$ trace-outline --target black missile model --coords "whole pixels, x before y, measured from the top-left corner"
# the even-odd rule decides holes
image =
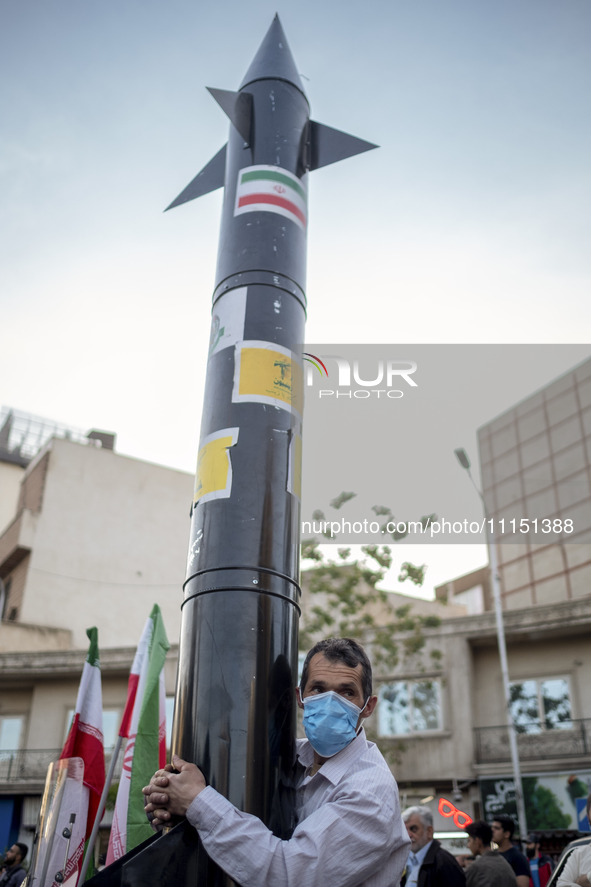
[[[308,172],[370,149],[374,145],[310,120],[308,101],[279,19],[276,15],[237,92],[209,89],[230,120],[229,141],[173,202],[169,209],[223,186],[224,195],[205,392],[182,617],[172,748],[180,757],[198,764],[209,783],[239,808],[259,816],[279,837],[288,838],[295,824],[289,783],[294,757],[299,581],[301,436],[303,397],[301,347],[304,341]],[[120,883],[142,883],[142,870],[156,884],[229,885],[233,882],[208,859],[191,829],[185,824],[114,865],[122,872]]]

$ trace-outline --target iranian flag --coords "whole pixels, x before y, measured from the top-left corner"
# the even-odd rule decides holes
[[[169,645],[164,628],[160,608],[155,605],[145,625],[136,653],[129,678],[127,701],[119,733],[121,737],[127,738],[124,755],[122,772],[118,790],[106,862],[107,866],[153,834],[146,817],[141,790],[150,780],[156,770],[164,766],[166,762],[166,718],[165,707],[164,664]]]
[[[305,186],[299,178],[288,171],[275,166],[257,165],[239,170],[234,211],[235,216],[248,212],[265,211],[277,213],[292,220],[305,231],[307,224],[307,195]]]
[[[102,697],[97,628],[93,627],[86,632],[90,642],[89,650],[83,669],[76,705],[75,714],[60,759],[78,757],[82,759],[84,764],[83,782],[89,791],[85,838],[86,842],[90,836],[97,813],[105,780],[104,750],[102,726]]]

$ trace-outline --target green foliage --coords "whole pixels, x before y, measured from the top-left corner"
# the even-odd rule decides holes
[[[373,664],[377,667],[384,666],[390,674],[401,659],[422,653],[425,644],[424,630],[439,626],[440,618],[433,615],[423,616],[415,613],[410,602],[393,610],[386,608],[391,596],[378,587],[393,563],[392,544],[368,544],[361,547],[361,556],[353,556],[351,547],[338,547],[333,557],[329,558],[317,540],[307,539],[302,542],[302,560],[310,564],[308,590],[311,595],[318,595],[317,601],[309,608],[304,626],[300,632],[301,650],[308,648],[319,638],[331,635],[350,636],[370,645]],[[419,587],[423,585],[426,568],[425,564],[418,566],[406,561],[400,567],[399,582],[409,581]],[[387,523],[395,520],[392,510],[387,506],[375,505],[372,510],[376,516],[386,519],[382,527],[385,536]],[[342,492],[330,502],[331,509],[339,509],[356,496],[354,492]],[[442,657],[440,651],[431,651],[432,664],[439,664]],[[323,521],[326,517],[321,509],[313,512],[313,521]],[[437,517],[433,514],[420,519],[426,528]],[[408,534],[401,532],[389,535],[396,541]]]
[[[338,509],[342,507],[342,505],[349,501],[357,495],[352,492],[341,492],[338,497],[337,497],[330,502],[331,507]]]
[[[404,562],[401,566],[401,572],[398,577],[399,582],[403,582],[408,579],[416,585],[421,587],[424,581],[426,565],[422,565],[418,567],[408,562]]]
[[[548,786],[538,785],[538,777],[523,777],[522,782],[528,828],[534,831],[538,829],[557,829],[570,828],[572,821],[571,816],[562,811],[559,800]]]
[[[351,637],[371,643],[373,666],[387,666],[390,672],[402,658],[422,652],[425,644],[424,629],[439,626],[439,617],[414,614],[411,603],[395,608],[387,621],[383,622],[384,604],[388,604],[389,594],[377,587],[392,563],[392,551],[390,546],[365,545],[361,547],[361,557],[351,558],[351,549],[337,549],[337,561],[328,559],[316,542],[308,540],[303,543],[302,554],[305,559],[312,561],[314,566],[308,573],[310,594],[322,596],[322,602],[311,607],[304,627],[300,633],[301,649],[309,648],[318,638],[332,634]],[[422,584],[425,568],[406,563],[405,577],[417,585]]]

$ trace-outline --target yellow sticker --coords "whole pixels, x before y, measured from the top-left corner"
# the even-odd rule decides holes
[[[200,447],[198,455],[194,499],[194,504],[201,503],[215,499],[230,497],[232,485],[232,467],[229,449],[237,443],[239,428],[226,428],[213,433],[204,438]]]
[[[276,344],[260,341],[245,341],[236,345],[235,374],[232,402],[252,402],[267,403],[302,415],[303,399],[303,380],[302,365],[293,352]]]

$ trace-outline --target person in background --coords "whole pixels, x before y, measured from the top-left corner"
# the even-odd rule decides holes
[[[577,848],[573,851],[567,859],[563,869],[558,878],[557,887],[591,887],[591,843]],[[587,799],[586,811],[588,819],[591,823],[591,792]]]
[[[476,820],[464,827],[468,837],[467,841],[468,847],[475,858],[474,862],[468,867],[466,874],[466,887],[516,887],[517,881],[514,871],[498,850],[493,850],[491,846],[492,832],[491,826],[481,820]]]
[[[541,854],[539,841],[537,835],[533,833],[527,836],[526,849],[526,855],[529,862],[531,874],[530,883],[530,887],[545,887],[555,866],[552,860],[549,856]]]
[[[467,849],[466,852],[460,854],[456,856],[458,863],[465,873],[469,867],[474,861],[474,857]]]
[[[525,856],[513,844],[513,836],[515,827],[515,823],[511,816],[503,814],[495,815],[492,825],[492,839],[497,845],[499,850],[504,857],[514,870],[517,880],[518,887],[530,887],[530,882],[531,874],[529,864]]]
[[[4,861],[4,868],[0,877],[0,883],[1,887],[19,887],[26,876],[26,869],[21,865],[28,852],[28,848],[26,844],[17,842],[6,851]]]
[[[465,876],[461,867],[454,857],[440,845],[439,841],[433,838],[434,830],[431,810],[425,806],[412,806],[403,811],[402,817],[411,841],[411,852],[407,861],[406,873],[401,883],[405,887],[465,887]]]

